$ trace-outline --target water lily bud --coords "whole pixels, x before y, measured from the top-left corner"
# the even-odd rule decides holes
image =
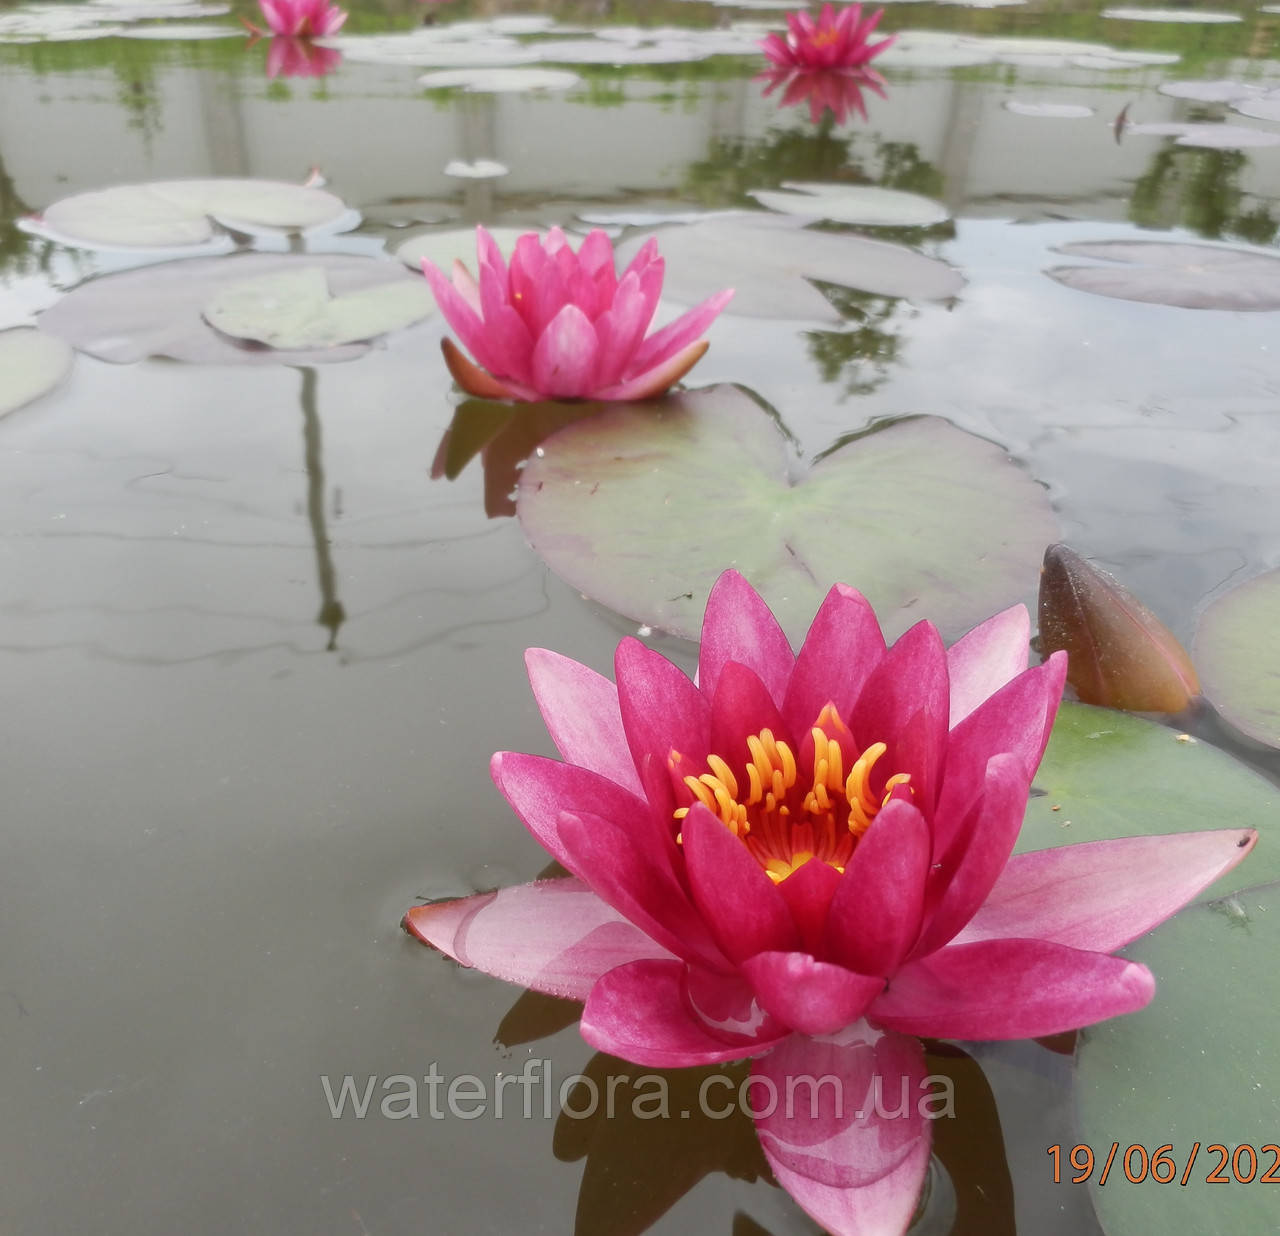
[[[1113,578],[1064,545],[1055,544],[1046,549],[1039,592],[1039,618],[1041,653],[1065,650],[1069,656],[1068,680],[1083,702],[1125,710],[1174,713],[1184,710],[1201,689],[1188,653],[1157,617]]]

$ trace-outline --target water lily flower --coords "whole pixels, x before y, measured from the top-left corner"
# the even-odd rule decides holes
[[[325,0],[259,0],[260,8],[270,34],[299,38],[323,37],[336,33],[347,20],[347,12]]]
[[[836,1236],[903,1233],[911,1220],[931,1154],[922,1037],[997,1040],[1051,1035],[1144,1007],[1155,993],[1150,971],[1112,953],[1169,916],[1245,855],[1257,836],[1248,828],[1084,843],[1010,857],[1065,680],[1065,654],[1027,668],[1029,617],[1021,605],[994,616],[948,649],[928,621],[887,647],[870,604],[853,589],[837,585],[824,600],[797,655],[764,602],[738,573],[724,574],[706,604],[696,681],[634,638],[622,641],[615,658],[616,684],[562,655],[531,649],[526,659],[538,706],[564,761],[504,752],[493,757],[492,775],[518,816],[570,875],[410,910],[405,927],[461,963],[544,992],[585,1000],[580,1033],[595,1048],[648,1067],[691,1067],[753,1056],[752,1075],[779,1102],[753,1104],[758,1137],[776,1178],[809,1214]]]
[[[896,39],[896,34],[871,45],[868,40],[883,15],[883,8],[862,20],[862,5],[855,3],[836,12],[831,3],[824,3],[817,20],[805,11],[789,12],[786,17],[789,32],[785,38],[777,33],[769,34],[760,44],[766,56],[778,67],[806,69],[854,68],[863,65],[886,50]]]
[[[449,338],[441,342],[447,365],[458,384],[469,393],[484,398],[535,402],[550,399],[640,400],[660,394],[686,374],[706,351],[705,331],[731,298],[732,290],[721,291],[646,338],[659,299],[665,269],[654,238],[648,240],[620,277],[615,272],[613,245],[603,230],[592,230],[575,254],[560,227],[553,227],[544,239],[532,232],[520,237],[508,265],[490,233],[477,226],[478,283],[462,262],[454,262],[451,281],[435,264],[423,258],[422,266],[440,309],[474,359],[468,359]]]
[[[339,50],[314,44],[308,39],[285,36],[273,36],[268,46],[266,70],[268,78],[285,77],[322,77],[334,71],[341,64],[342,54]]]
[[[827,110],[832,112],[837,123],[845,123],[851,110],[864,120],[868,119],[863,93],[866,88],[882,98],[887,98],[885,79],[872,69],[807,70],[790,67],[774,67],[756,76],[770,83],[763,93],[765,98],[781,87],[785,87],[778,106],[793,106],[808,100],[811,120],[816,125]]]

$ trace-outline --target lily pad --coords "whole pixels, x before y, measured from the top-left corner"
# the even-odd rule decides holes
[[[1121,130],[1123,135],[1173,136],[1177,145],[1216,149],[1239,149],[1280,145],[1280,135],[1262,129],[1219,123],[1192,123],[1170,122],[1142,123],[1126,123]]]
[[[456,228],[422,233],[407,240],[396,249],[395,256],[414,271],[420,271],[422,258],[428,258],[443,271],[449,272],[455,260],[461,260],[474,274],[476,270],[476,228]],[[538,229],[497,227],[487,229],[504,255],[511,255],[520,236]]]
[[[232,284],[220,290],[204,308],[205,320],[226,336],[263,343],[275,349],[300,350],[331,347],[365,341],[421,320],[434,312],[435,301],[425,281],[396,280],[340,296],[332,296],[324,267],[305,266]]]
[[[72,350],[65,342],[35,329],[19,328],[0,332],[0,417],[31,402],[56,387],[70,372],[74,357]]]
[[[844,319],[809,280],[819,280],[876,294],[919,300],[947,300],[957,295],[966,283],[953,267],[906,247],[848,234],[805,230],[803,219],[762,213],[728,213],[703,221],[658,231],[659,248],[667,264],[664,294],[686,304],[695,304],[716,288],[728,286],[737,289],[729,311],[737,315],[837,323]],[[641,235],[619,245],[619,262],[629,262],[645,239]]]
[[[1010,99],[1005,102],[1004,107],[1012,113],[1028,117],[1069,119],[1074,118],[1085,118],[1094,115],[1094,108],[1079,104],[1062,103],[1047,101],[1029,101]]]
[[[1212,10],[1169,9],[1124,7],[1103,10],[1101,17],[1119,20],[1202,24],[1234,23],[1243,20],[1240,15]]]
[[[947,221],[951,214],[943,204],[916,194],[869,185],[828,184],[809,182],[784,182],[781,190],[751,190],[750,195],[766,208],[781,213],[869,226],[928,227]]]
[[[1280,309],[1280,258],[1260,252],[1237,248],[1168,242],[1124,241],[1068,243],[1055,250],[1065,255],[1103,259],[1117,264],[1106,266],[1060,266],[1045,271],[1052,279],[1078,290],[1121,299],[1196,309],[1223,309],[1237,311],[1264,311]]]
[[[1160,93],[1172,97],[1189,99],[1204,102],[1230,102],[1263,93],[1260,87],[1231,80],[1185,80],[1162,83],[1158,88]]]
[[[288,276],[310,268],[322,268],[334,295],[341,296],[398,283],[421,283],[396,263],[343,255],[279,255],[250,253],[230,257],[193,259],[160,264],[94,279],[72,290],[39,318],[41,328],[67,341],[76,349],[111,363],[130,363],[151,356],[165,356],[192,363],[217,364],[271,363],[298,364],[355,359],[369,349],[367,344],[358,344],[310,350],[285,351],[240,343],[216,331],[203,319],[203,309],[226,289],[247,281]]]
[[[1189,832],[1221,827],[1277,828],[1280,790],[1222,751],[1159,724],[1121,712],[1066,701],[1061,705],[1053,733],[1038,773],[1016,848],[1019,852],[1118,837]],[[1204,897],[1222,897],[1253,884],[1280,879],[1280,847],[1265,836],[1246,861],[1205,891]]]
[[[498,161],[486,159],[470,161],[455,159],[448,161],[443,170],[445,175],[465,179],[488,179],[501,177],[509,174],[509,168]]]
[[[1280,747],[1280,650],[1275,633],[1280,629],[1280,570],[1273,570],[1257,577],[1225,594],[1207,608],[1201,617],[1194,645],[1206,696],[1233,725],[1250,736],[1273,747]]]
[[[352,226],[359,220],[339,198],[321,190],[283,182],[247,179],[205,179],[125,185],[79,194],[55,202],[43,212],[39,229],[50,239],[78,247],[145,249],[204,245],[216,236],[215,222],[237,230],[304,230],[340,222],[350,215]]]
[[[1044,491],[997,446],[927,416],[878,426],[800,469],[794,467],[778,424],[737,387],[721,386],[643,404],[615,406],[555,433],[521,472],[516,511],[534,548],[559,576],[581,591],[640,623],[696,638],[708,590],[725,567],[736,566],[759,588],[793,639],[802,636],[822,597],[834,582],[846,581],[868,594],[889,634],[897,634],[926,614],[954,639],[991,612],[1020,598],[1034,575],[1054,523]]]
[[[1280,94],[1273,91],[1260,97],[1237,99],[1232,102],[1232,109],[1241,115],[1271,121],[1280,121]]]
[[[1271,884],[1219,902],[1189,908],[1125,950],[1125,955],[1150,967],[1158,980],[1154,1000],[1147,1008],[1082,1031],[1077,1056],[1077,1097],[1081,1142],[1092,1144],[1098,1157],[1091,1182],[1095,1209],[1109,1236],[1145,1236],[1152,1232],[1239,1234],[1273,1232],[1277,1225],[1277,1185],[1261,1182],[1277,1166],[1280,1116],[1280,1054],[1274,1050],[1275,1011],[1280,1002],[1280,886]],[[1143,1180],[1141,1153],[1132,1152],[1128,1179],[1119,1156],[1136,1144],[1150,1153],[1169,1143],[1173,1148],[1155,1169],[1168,1184],[1152,1178],[1150,1160]],[[1114,1142],[1121,1147],[1106,1185],[1098,1187],[1107,1149]],[[1232,875],[1256,878],[1257,848]]]
[[[512,93],[538,91],[562,91],[572,88],[582,80],[578,75],[569,71],[527,67],[447,69],[423,75],[417,80],[425,89],[447,89],[460,88],[470,93]]]

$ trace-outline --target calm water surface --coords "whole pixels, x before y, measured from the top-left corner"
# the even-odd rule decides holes
[[[4,686],[0,892],[0,1229],[6,1236],[489,1233],[812,1233],[816,1228],[768,1178],[747,1123],[570,1120],[509,1092],[506,1118],[432,1119],[425,1075],[493,1077],[545,1057],[554,1080],[619,1071],[582,1044],[568,1010],[433,958],[397,929],[413,901],[532,879],[546,861],[488,782],[494,748],[551,752],[521,669],[523,648],[549,645],[607,672],[616,640],[636,625],[589,602],[546,571],[510,517],[488,518],[479,462],[451,482],[429,476],[453,409],[433,318],[352,361],[314,367],[108,364],[81,354],[66,385],[0,423],[0,672]],[[880,417],[930,412],[1002,444],[1048,488],[1066,541],[1112,568],[1187,640],[1206,597],[1280,560],[1275,316],[1104,300],[1047,279],[1062,243],[1136,237],[1272,245],[1280,219],[1280,147],[1194,150],[1152,134],[1113,138],[1113,120],[1229,122],[1280,134],[1280,125],[1157,91],[1164,81],[1226,79],[1280,87],[1280,19],[1241,5],[1239,24],[1118,22],[1088,3],[1031,4],[1004,10],[893,4],[885,27],[1061,39],[1179,55],[1178,63],[1106,68],[1011,51],[977,66],[886,60],[887,99],[867,95],[868,118],[820,123],[763,95],[752,58],[721,56],[618,68],[571,65],[584,81],[566,92],[529,95],[423,91],[420,66],[346,59],[326,78],[266,78],[264,49],[242,39],[99,39],[0,46],[0,326],[18,325],[83,279],[129,259],[47,246],[13,224],[67,194],[118,183],[206,175],[304,179],[313,165],[366,222],[333,247],[372,253],[434,225],[536,226],[756,205],[746,192],[793,180],[885,184],[943,201],[953,221],[925,229],[868,229],[952,263],[969,282],[950,304],[831,292],[840,320],[813,324],[725,315],[691,381],[745,383],[776,408],[806,458]],[[1098,1231],[1084,1190],[1049,1185],[1044,1146],[1073,1136],[1067,1057],[1019,1043],[950,1062],[971,1117],[956,1144],[984,1147],[959,1183],[961,1232],[1077,1236]],[[355,35],[535,12],[568,26],[677,25],[708,31],[770,11],[692,4],[388,4],[355,14]],[[322,1080],[417,1078],[417,1119],[370,1114],[332,1119]],[[500,179],[461,180],[443,173],[451,159],[506,164]],[[1020,115],[1009,102],[1071,104],[1078,117]],[[692,647],[657,634],[653,644],[690,666]]]

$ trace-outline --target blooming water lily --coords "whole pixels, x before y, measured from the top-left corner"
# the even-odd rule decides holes
[[[701,336],[732,297],[732,290],[721,291],[663,328],[645,337],[658,304],[665,269],[654,239],[649,239],[619,278],[615,271],[613,245],[603,230],[592,230],[575,254],[560,227],[552,227],[544,240],[535,232],[521,236],[508,265],[490,233],[477,227],[478,282],[461,262],[454,262],[451,280],[428,258],[421,263],[441,311],[474,358],[474,364],[447,338],[441,343],[450,372],[464,391],[483,398],[531,401],[584,398],[614,401],[640,400],[660,394],[686,374],[709,346]]]
[[[886,50],[896,39],[896,34],[869,45],[868,40],[883,15],[883,8],[862,20],[862,5],[855,3],[836,12],[831,3],[825,3],[816,21],[808,12],[799,11],[786,14],[788,33],[785,38],[777,33],[768,35],[760,44],[766,55],[777,67],[816,70],[862,66]]]
[[[321,37],[336,33],[347,20],[347,12],[325,0],[259,0],[259,5],[269,32],[274,35],[301,38]]]
[[[870,603],[847,586],[830,590],[796,655],[767,606],[738,573],[725,573],[707,601],[696,680],[634,638],[618,646],[614,682],[555,652],[532,649],[526,659],[537,703],[563,760],[501,752],[492,759],[494,781],[529,829],[570,875],[410,910],[406,928],[463,964],[553,995],[586,1000],[580,1031],[591,1046],[647,1067],[685,1067],[753,1057],[752,1078],[790,1100],[752,1114],[773,1174],[807,1212],[835,1234],[902,1233],[910,1223],[925,1178],[931,1147],[927,1104],[896,1098],[927,1093],[921,1038],[1006,1039],[1051,1035],[1144,1007],[1155,993],[1150,971],[1111,953],[1165,919],[1246,854],[1256,835],[1247,829],[1110,840],[1010,856],[1064,685],[1065,654],[1028,669],[1029,615],[1019,606],[994,616],[947,650],[933,625],[923,621],[887,648]]]

